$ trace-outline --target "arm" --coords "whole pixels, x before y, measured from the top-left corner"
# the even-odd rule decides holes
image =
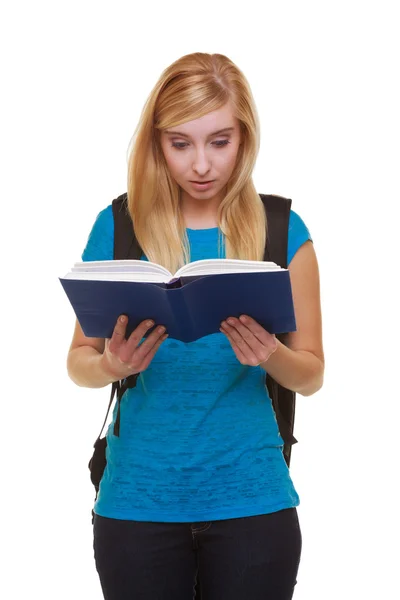
[[[288,333],[285,346],[249,317],[243,316],[238,319],[232,319],[233,326],[223,322],[221,331],[227,335],[238,358],[242,364],[259,365],[264,369],[281,385],[305,396],[309,396],[319,390],[323,384],[324,366],[320,296],[319,273],[317,260],[312,242],[307,240],[297,251],[289,266],[297,328],[297,332]]]
[[[104,387],[117,379],[106,373],[102,364],[102,357],[105,346],[105,340],[98,338],[87,338],[84,334],[77,320],[72,341],[68,354],[67,361],[67,369],[69,377],[78,385],[83,387],[96,388]]]
[[[78,322],[76,322],[75,329],[67,360],[67,368],[69,376],[76,384],[83,387],[96,388],[104,387],[113,382],[124,379],[129,376],[144,371],[149,365],[160,345],[168,337],[163,326],[158,327],[141,343],[144,336],[155,323],[151,321],[142,321],[126,340],[127,317],[121,315],[118,319],[111,338],[106,340],[97,338],[89,338],[85,336]]]
[[[279,383],[285,387],[306,396],[313,394],[322,387],[324,372],[324,358],[322,336],[322,326],[319,275],[318,265],[314,247],[311,241],[308,241],[299,248],[289,266],[296,319],[297,331],[287,334],[286,346],[277,340],[276,350],[261,366]]]

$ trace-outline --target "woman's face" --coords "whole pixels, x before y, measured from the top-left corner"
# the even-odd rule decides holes
[[[240,127],[238,119],[234,117],[232,109],[229,103],[219,109],[209,113],[200,118],[169,129],[161,131],[161,145],[163,153],[172,177],[182,189],[182,200],[190,198],[200,201],[222,201],[224,194],[224,188],[229,180],[235,166],[240,142]],[[209,182],[213,182],[203,187],[197,186],[192,182]]]

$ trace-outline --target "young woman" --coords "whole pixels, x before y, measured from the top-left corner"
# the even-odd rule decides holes
[[[121,403],[121,436],[113,436],[113,422],[107,431],[107,462],[94,508],[94,548],[96,565],[105,600],[149,599],[190,600],[198,577],[204,600],[287,600],[292,598],[301,554],[301,535],[296,508],[300,503],[281,450],[283,443],[265,383],[266,370],[279,384],[307,397],[322,386],[324,368],[318,266],[310,235],[302,219],[292,210],[289,223],[288,258],[298,331],[288,335],[285,346],[247,315],[222,321],[220,332],[186,344],[169,338],[161,323],[143,340],[152,323],[145,321],[125,340],[126,318],[120,317],[110,340],[86,338],[77,322],[68,358],[69,376],[80,386],[101,387],[139,372],[136,388],[126,390]],[[173,272],[188,261],[221,257],[262,260],[266,238],[265,208],[251,180],[259,145],[259,126],[255,104],[248,83],[236,65],[223,55],[196,53],[182,57],[165,70],[149,96],[136,131],[128,166],[128,207],[144,260],[157,262]],[[83,260],[113,259],[113,213],[110,205],[98,214],[83,254]]]

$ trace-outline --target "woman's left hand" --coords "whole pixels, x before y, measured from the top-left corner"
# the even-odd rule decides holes
[[[240,318],[230,317],[221,323],[220,331],[225,334],[228,339],[237,358],[243,365],[258,366],[268,360],[271,354],[275,352],[278,346],[278,342],[274,334],[270,334],[253,319],[246,315],[241,315]]]

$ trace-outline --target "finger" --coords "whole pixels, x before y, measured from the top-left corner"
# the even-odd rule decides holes
[[[247,315],[241,315],[239,318],[239,322],[249,329],[261,342],[264,346],[270,345],[274,346],[276,340],[275,335],[270,333],[264,328],[256,321],[252,318]]]
[[[146,355],[142,361],[141,366],[141,370],[145,370],[150,364],[159,348],[164,341],[168,338],[168,334],[163,334],[152,347]]]
[[[142,340],[138,348],[138,351],[142,350],[145,354],[153,347],[166,332],[166,327],[162,325],[158,325],[160,326],[155,327],[153,331],[147,336]]]
[[[111,337],[109,342],[108,347],[111,353],[116,354],[123,343],[125,338],[126,329],[128,320],[127,316],[123,315],[120,315],[115,326]]]
[[[249,361],[247,357],[241,350],[238,345],[234,342],[233,338],[225,331],[221,328],[220,331],[227,337],[229,342],[232,347],[232,349],[234,352],[238,361],[242,363],[242,365],[246,365],[250,362]]]
[[[229,326],[227,322],[223,322],[223,325],[228,331],[237,344],[246,355],[250,357],[250,364],[260,364],[266,361],[269,357],[277,348],[277,341],[275,337],[264,330],[266,335],[266,339],[263,344],[250,330],[238,323],[236,326]],[[251,355],[246,352],[244,343],[251,349]],[[258,359],[254,362],[253,354]],[[232,321],[232,319],[228,319],[228,321]],[[235,321],[239,321],[236,318]]]
[[[141,363],[143,360],[152,349],[153,347],[160,339],[165,333],[166,329],[164,326],[159,326],[137,346],[131,348],[128,343],[125,349],[126,354],[125,355],[130,357],[126,360],[133,360],[134,358],[135,363]]]
[[[154,321],[150,319],[141,322],[133,331],[130,335],[127,341],[126,345],[126,349],[127,355],[131,355],[138,346],[140,342],[149,329],[154,326]]]
[[[263,347],[260,342],[249,329],[240,323],[238,319],[229,318],[227,321],[222,322],[221,327],[226,330],[244,354],[248,355],[248,351],[257,355],[262,351]]]
[[[252,327],[262,331],[263,335],[259,332],[259,337],[248,327],[242,324],[240,320],[235,318],[229,318],[227,322],[223,322],[227,327],[231,327],[232,331],[228,330],[239,344],[236,332],[242,337],[256,355],[260,357],[260,361],[266,360],[265,356],[270,354],[276,348],[276,341],[275,336],[271,335],[264,329],[256,323]]]
[[[231,333],[226,331],[225,329],[221,328],[220,331],[225,334],[229,341],[238,359],[242,364],[251,365],[257,365],[261,362],[254,353],[249,347],[241,338],[239,342],[231,334]]]

